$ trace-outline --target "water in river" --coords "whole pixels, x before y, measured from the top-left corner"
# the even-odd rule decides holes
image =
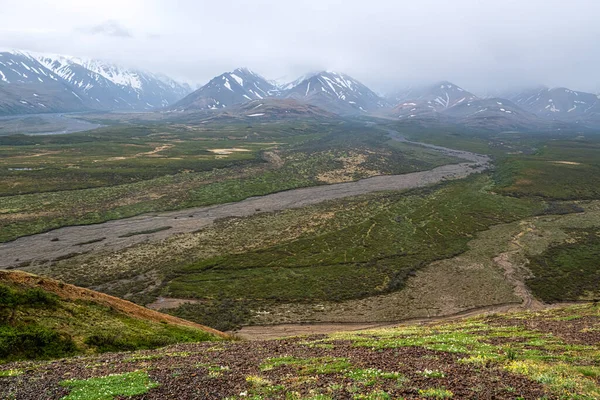
[[[77,118],[77,114],[72,114],[58,113],[56,114],[36,114],[26,115],[6,116],[0,117],[0,136],[15,135],[15,134],[38,135],[65,134],[92,130],[101,127],[102,125],[85,121]]]

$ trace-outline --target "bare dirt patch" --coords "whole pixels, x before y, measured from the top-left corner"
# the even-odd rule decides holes
[[[209,149],[207,150],[211,152],[218,155],[230,155],[236,152],[250,152],[251,150],[240,148],[227,148],[225,149]]]
[[[198,300],[186,299],[181,299],[162,297],[160,297],[154,302],[146,305],[146,307],[155,310],[162,310],[175,309],[185,304],[195,304],[200,302]]]
[[[155,147],[155,149],[147,152],[141,152],[127,157],[123,156],[111,157],[106,159],[106,161],[117,161],[147,156],[150,157],[154,157],[159,156],[158,153],[171,148],[175,146],[171,144],[167,144],[159,146]],[[94,162],[98,162],[101,160],[94,160]]]
[[[580,165],[582,164],[578,162],[566,161],[554,161],[551,163],[555,164],[564,165]]]
[[[356,174],[360,174],[361,176],[370,177],[380,175],[379,171],[368,169],[362,166],[367,161],[368,157],[364,154],[356,153],[351,153],[350,155],[334,159],[344,164],[342,168],[317,175],[317,180],[330,184],[353,181]]]

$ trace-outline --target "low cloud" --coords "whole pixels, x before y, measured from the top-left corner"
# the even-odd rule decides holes
[[[85,33],[89,35],[96,35],[112,37],[123,38],[132,38],[133,36],[131,32],[121,24],[117,21],[113,20],[109,20],[97,25],[85,28],[77,29],[81,32]]]

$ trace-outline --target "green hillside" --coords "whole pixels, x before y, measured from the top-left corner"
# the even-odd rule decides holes
[[[122,351],[154,348],[182,342],[197,342],[223,339],[225,335],[209,328],[148,310],[128,302],[96,292],[55,281],[20,272],[0,271],[0,360],[5,361],[21,359],[44,359],[110,351]]]

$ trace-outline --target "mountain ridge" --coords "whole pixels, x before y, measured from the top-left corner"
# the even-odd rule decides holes
[[[182,97],[192,89],[186,84],[181,84],[163,75],[118,66],[118,65],[97,60],[54,54],[30,52],[20,50],[0,51],[0,114],[5,114],[82,111],[89,110],[101,110],[138,111],[167,106]],[[39,101],[41,96],[44,101]]]

